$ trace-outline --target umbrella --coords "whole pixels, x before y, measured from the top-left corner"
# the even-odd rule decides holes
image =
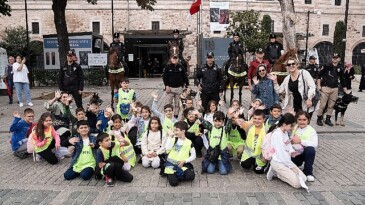
[[[3,81],[5,84],[7,88],[7,93],[9,97],[12,97],[12,93],[9,85],[8,84],[8,83],[5,77],[3,80]]]

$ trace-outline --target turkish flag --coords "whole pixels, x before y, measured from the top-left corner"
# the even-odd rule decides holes
[[[191,6],[190,9],[190,14],[192,15],[198,12],[199,12],[201,3],[201,0],[194,0],[194,1]]]

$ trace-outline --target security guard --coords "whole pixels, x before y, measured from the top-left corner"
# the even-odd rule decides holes
[[[62,66],[60,70],[59,81],[59,90],[67,92],[72,95],[78,108],[82,108],[82,99],[81,95],[83,90],[84,84],[84,79],[83,72],[81,66],[74,61],[74,57],[76,54],[71,50],[70,50],[67,55],[67,61],[63,67]]]
[[[318,74],[320,69],[319,68],[317,63],[316,65],[316,58],[314,56],[310,56],[309,59],[309,63],[307,67],[305,68],[311,75],[314,80],[316,80],[318,78]]]
[[[226,64],[225,70],[227,73],[228,67],[232,59],[238,54],[243,54],[244,51],[243,46],[239,41],[240,36],[238,32],[234,32],[233,35],[233,42],[230,42],[228,49],[228,51],[229,59]]]
[[[278,42],[277,42],[276,38],[277,38],[275,34],[271,34],[269,38],[270,40],[270,41],[266,46],[266,51],[265,55],[266,57],[269,61],[272,67],[275,62],[280,58],[281,54],[281,50],[283,50],[283,45]]]
[[[182,55],[184,50],[184,45],[182,39],[179,38],[179,31],[180,30],[177,29],[173,30],[173,39],[172,39],[168,42],[172,44],[177,44],[179,48],[179,56],[178,56],[180,60],[180,63],[186,68],[187,63],[186,62]],[[168,43],[168,48],[170,51],[170,46]]]
[[[224,93],[223,92],[223,76],[221,70],[217,64],[215,64],[214,59],[214,53],[212,52],[208,52],[207,55],[206,60],[206,64],[204,64],[201,68],[197,70],[196,77],[198,82],[198,86],[201,92],[201,95],[202,105],[205,110],[207,107],[208,102],[212,100],[216,101],[216,103],[219,103],[220,98],[220,94]]]
[[[116,31],[113,35],[113,41],[110,45],[110,48],[116,48],[118,50],[118,54],[119,62],[120,63],[122,64],[125,70],[125,76],[128,77],[129,71],[128,67],[124,60],[125,52],[125,48],[124,43],[120,42],[120,38],[119,40],[120,34],[117,32]]]

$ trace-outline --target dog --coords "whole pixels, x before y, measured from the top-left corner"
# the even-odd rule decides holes
[[[339,95],[334,106],[335,114],[335,125],[338,125],[345,126],[344,121],[344,116],[349,104],[352,103],[358,104],[357,103],[359,98],[353,95],[351,94],[353,93],[346,94],[346,92],[344,92],[341,96]],[[341,113],[341,115],[338,121],[338,114]]]

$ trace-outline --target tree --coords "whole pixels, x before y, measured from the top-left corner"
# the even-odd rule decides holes
[[[65,12],[67,4],[67,0],[52,0],[53,4],[52,5],[52,9],[54,13],[54,21],[56,29],[57,37],[58,37],[59,53],[59,57],[61,64],[66,61],[66,57],[67,53],[70,49],[69,42],[67,26],[65,15]],[[149,10],[153,11],[153,6],[155,5],[156,1],[157,0],[136,0],[137,3],[142,9]],[[87,0],[87,2],[93,4],[97,4],[97,0]]]
[[[296,17],[295,12],[294,1],[292,0],[278,0],[280,4],[281,8],[281,11],[283,19],[283,27],[284,47],[286,50],[289,49],[296,49],[297,47],[296,34],[295,29]]]
[[[23,56],[25,54],[27,41],[26,29],[24,27],[20,26],[19,27],[13,28],[6,28],[5,30],[5,34],[2,38],[2,42],[0,42],[0,47],[2,47],[7,50],[7,54],[10,55],[14,56],[21,55]]]
[[[344,56],[342,52],[342,40],[344,35],[345,29],[345,25],[343,21],[338,21],[336,24],[334,33],[333,48],[333,52],[336,53],[337,53],[342,57]]]
[[[273,32],[275,32],[271,30],[272,20],[270,16],[268,15],[264,15],[262,20],[261,23],[263,32],[268,33],[268,34]]]
[[[248,52],[254,52],[258,48],[264,48],[267,42],[268,37],[271,32],[265,27],[263,27],[262,23],[259,18],[261,13],[253,10],[246,11],[236,12],[232,14],[232,19],[227,29],[227,36],[231,36],[235,32],[240,32],[240,40],[245,46]],[[265,17],[265,22],[267,21],[267,17]],[[271,26],[271,19],[270,24]]]
[[[11,7],[7,4],[8,0],[0,0],[0,15],[9,16],[11,16]]]

